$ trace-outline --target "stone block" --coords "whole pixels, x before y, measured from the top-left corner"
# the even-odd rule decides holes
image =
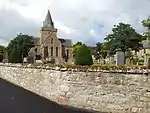
[[[131,112],[133,113],[137,113],[139,110],[139,108],[137,107],[132,107]]]
[[[64,97],[57,97],[56,100],[56,102],[63,104],[68,103],[69,102],[68,98]]]
[[[67,92],[66,94],[66,98],[67,97],[69,98],[73,96],[73,93],[69,92]]]
[[[74,99],[76,102],[77,104],[78,102],[78,106],[81,106],[86,105],[87,102],[87,98],[89,97],[82,95],[80,96],[75,96]]]
[[[61,84],[60,89],[61,91],[68,92],[70,88],[68,87],[70,86],[62,85]]]
[[[150,102],[150,97],[141,97],[140,100],[146,102]]]
[[[150,97],[150,92],[148,92],[143,95],[146,97]]]

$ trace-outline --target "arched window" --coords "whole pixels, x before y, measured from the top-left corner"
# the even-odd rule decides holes
[[[53,37],[51,40],[51,44],[53,44]]]
[[[48,46],[44,47],[44,58],[47,58],[48,56],[48,47],[46,47]]]
[[[56,57],[58,57],[58,47],[56,47]]]
[[[67,48],[67,60],[69,57],[69,50]]]
[[[53,56],[53,47],[51,47],[51,56]]]

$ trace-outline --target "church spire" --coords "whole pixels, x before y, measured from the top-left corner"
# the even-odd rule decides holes
[[[45,27],[52,28],[53,30],[54,26],[54,23],[53,23],[51,15],[49,9],[48,12],[44,22],[43,23],[43,27]]]

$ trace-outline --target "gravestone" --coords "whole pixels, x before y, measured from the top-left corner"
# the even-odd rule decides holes
[[[131,58],[130,61],[130,65],[134,65],[134,58]]]
[[[115,56],[111,56],[109,59],[109,63],[112,64],[114,64],[115,60]]]
[[[130,58],[126,58],[126,65],[130,65],[131,63],[130,62]]]
[[[124,62],[125,58],[124,52],[117,52],[116,55],[116,64],[117,66],[121,66],[125,64],[125,60]]]
[[[150,58],[148,58],[147,64],[147,68],[150,69]]]
[[[35,49],[33,48],[32,47],[28,53],[27,59],[28,63],[35,63],[36,55]]]

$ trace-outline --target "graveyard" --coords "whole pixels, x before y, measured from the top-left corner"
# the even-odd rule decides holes
[[[20,0],[0,0],[0,113],[150,113],[150,21],[149,10],[150,2],[146,1],[127,0],[123,1],[117,0],[94,0],[67,0],[28,0],[24,1]]]

